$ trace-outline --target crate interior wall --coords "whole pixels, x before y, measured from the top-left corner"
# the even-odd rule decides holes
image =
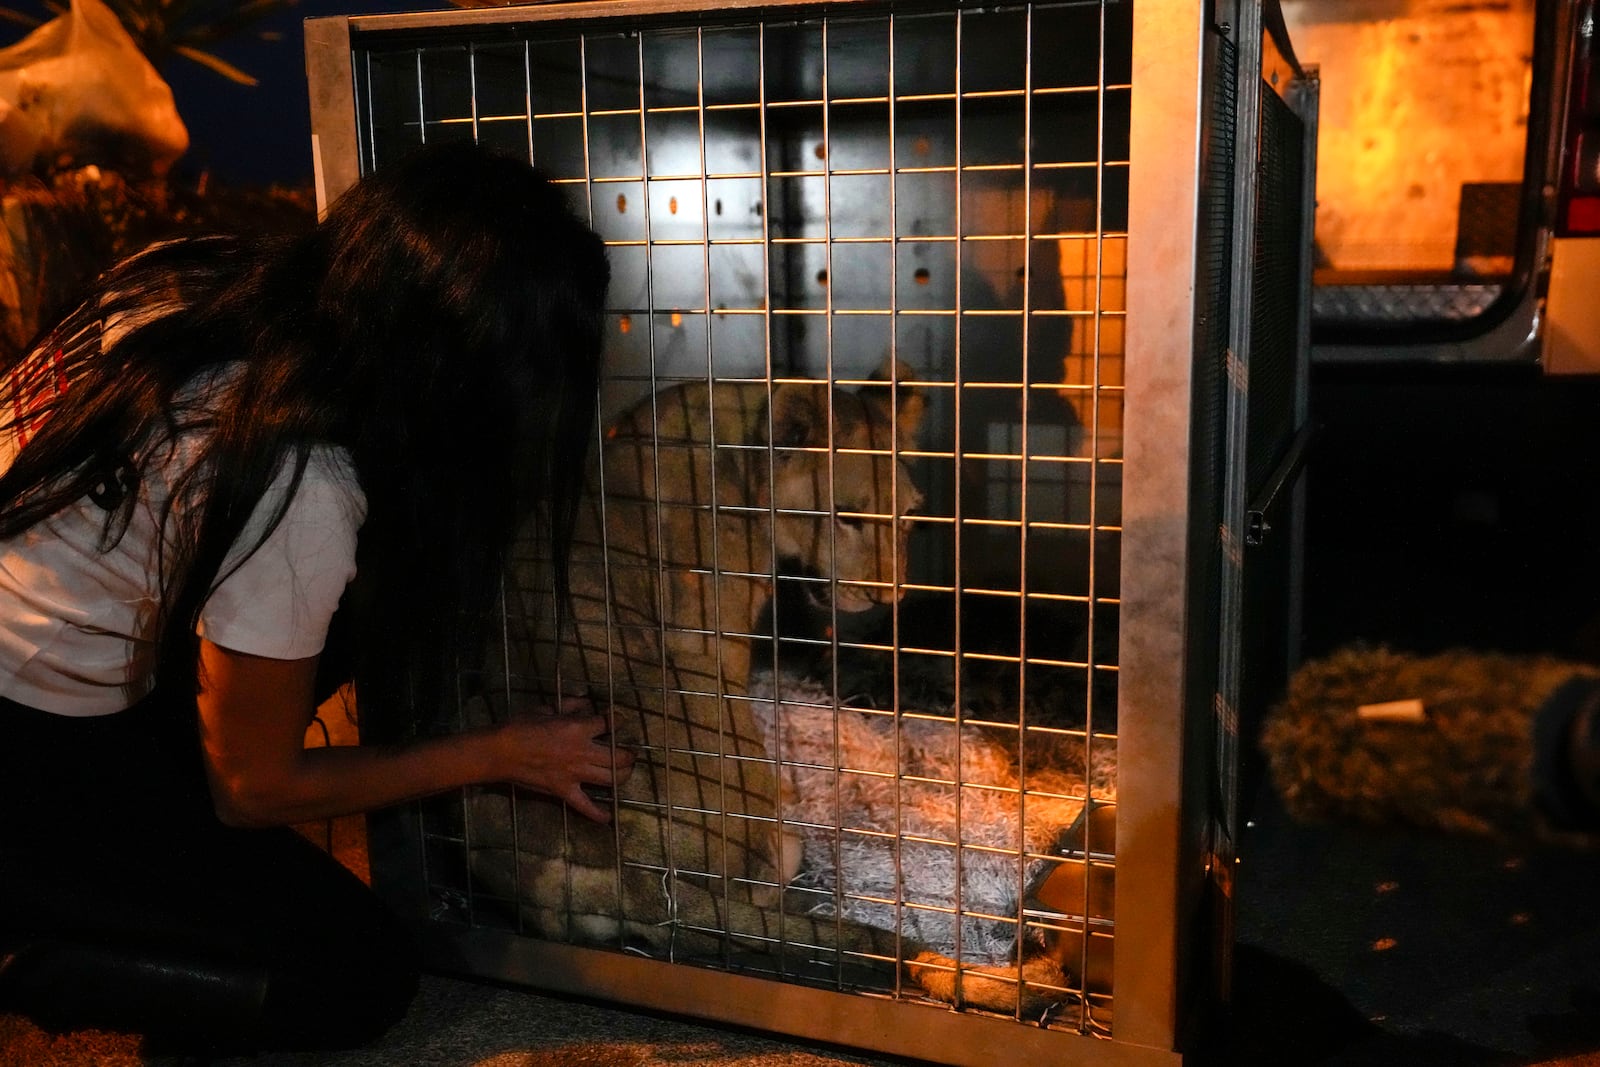
[[[631,633],[618,617],[585,679],[529,650],[549,635],[537,558],[513,569],[486,662],[463,667],[455,722],[581,689],[614,706],[715,707],[710,733],[637,735],[647,764],[710,767],[715,792],[625,791],[612,801],[623,821],[656,819],[666,845],[636,853],[620,831],[598,837],[540,798],[490,788],[438,799],[373,820],[374,884],[422,921],[439,966],[953,1064],[991,1062],[994,1049],[1130,1063],[1178,1062],[1205,1007],[1224,991],[1238,713],[1289,651],[1245,657],[1241,636],[1292,634],[1293,538],[1245,558],[1245,527],[1291,529],[1294,440],[1304,420],[1305,154],[1305,76],[1265,83],[1259,5],[1118,2],[753,4],[734,9],[650,0],[308,21],[307,48],[320,197],[420,144],[466,137],[531,157],[607,240],[613,272],[596,454],[646,428],[648,464],[678,462],[662,434],[676,407],[724,428],[756,411],[748,436],[692,446],[702,472],[755,471],[746,494],[665,503],[642,524],[674,530],[673,509],[762,550],[646,560],[654,588],[758,588],[749,618],[722,609],[691,624],[658,608]],[[684,861],[682,841],[735,823],[795,847],[800,866],[746,863],[729,849]],[[687,643],[714,650],[713,679],[693,684],[655,663],[649,687],[619,683],[642,647],[667,660]],[[861,528],[905,530],[871,574],[826,565]],[[784,395],[809,395],[814,436],[798,443],[774,435]],[[779,505],[768,490],[793,463],[810,472],[810,502]],[[840,411],[877,405],[888,429],[866,443],[848,436]],[[797,523],[820,532],[806,560],[757,534]],[[753,806],[718,806],[753,780],[772,792]],[[614,591],[622,565],[605,529],[602,572]],[[597,513],[618,506],[597,486]]]

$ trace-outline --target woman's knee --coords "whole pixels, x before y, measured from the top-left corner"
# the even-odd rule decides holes
[[[370,949],[338,961],[302,961],[274,968],[268,982],[263,1022],[264,1044],[282,1048],[348,1048],[368,1044],[382,1036],[407,1014],[417,994],[421,974],[414,954],[390,947]]]

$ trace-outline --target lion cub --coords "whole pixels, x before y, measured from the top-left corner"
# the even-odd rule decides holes
[[[512,563],[507,594],[505,642],[491,653],[490,677],[505,677],[503,695],[554,704],[558,695],[586,694],[612,709],[617,743],[632,746],[640,759],[616,796],[613,826],[592,825],[544,799],[483,790],[472,797],[468,815],[475,876],[496,894],[515,899],[527,932],[549,939],[710,952],[726,945],[725,933],[757,949],[780,937],[822,946],[847,940],[863,951],[881,951],[875,932],[783,914],[775,905],[800,862],[799,837],[782,829],[777,778],[746,699],[751,639],[780,567],[805,574],[812,605],[855,614],[899,599],[907,572],[908,515],[922,499],[901,453],[912,447],[925,403],[901,366],[894,382],[877,377],[852,390],[812,381],[680,383],[647,397],[612,423],[589,475],[588,501],[577,518],[569,574],[572,604],[558,635],[548,561],[532,549]]]

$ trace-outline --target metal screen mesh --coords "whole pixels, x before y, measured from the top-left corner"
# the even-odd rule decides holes
[[[608,243],[612,265],[599,448],[633,465],[629,490],[595,481],[593,583],[578,576],[581,661],[541,659],[550,624],[536,558],[509,580],[499,648],[462,676],[460,714],[466,719],[581,690],[622,709],[618,735],[642,751],[645,783],[613,799],[618,827],[598,835],[539,798],[480,791],[425,807],[423,853],[434,918],[897,998],[945,1000],[1083,1031],[1110,1027],[1123,329],[1131,37],[1128,4],[1036,4],[958,11],[776,19],[748,13],[692,26],[533,24],[356,50],[361,165],[370,170],[421,142],[470,137],[526,154],[569,192]],[[766,836],[799,845],[799,872],[748,861]],[[862,528],[907,532],[876,541],[876,569],[844,565]],[[810,504],[782,503],[785,474],[806,470]],[[806,414],[797,437],[785,436],[791,402]]]
[[[1252,343],[1245,483],[1253,508],[1290,448],[1302,418],[1298,400],[1305,388],[1306,365],[1295,358],[1302,307],[1300,276],[1304,214],[1304,122],[1277,95],[1264,90],[1260,120],[1259,179],[1255,192],[1257,211],[1251,333]],[[1291,604],[1296,551],[1289,500],[1277,500],[1264,541],[1249,548],[1243,572],[1240,704],[1243,794],[1248,797],[1256,784],[1255,736],[1270,704],[1288,681],[1295,616]]]
[[[1237,90],[1238,46],[1230,39],[1217,34],[1207,43],[1215,49],[1219,77],[1209,86],[1206,104],[1210,114],[1203,163],[1197,273],[1203,308],[1195,342],[1192,509],[1189,564],[1192,593],[1190,625],[1200,633],[1215,625],[1225,641],[1231,632],[1224,599],[1226,546],[1222,539],[1229,472],[1226,443],[1229,396],[1239,385],[1230,345],[1236,267],[1233,246],[1235,226],[1238,94]],[[1185,667],[1197,681],[1191,688],[1193,722],[1210,724],[1209,744],[1191,772],[1202,777],[1207,791],[1226,798],[1234,745],[1233,725],[1216,700],[1222,652],[1219,642],[1197,641]],[[1226,821],[1226,807],[1219,801],[1211,816]]]
[[[1297,377],[1300,367],[1294,358],[1300,309],[1299,278],[1304,125],[1283,100],[1269,90],[1263,90],[1260,123],[1260,178],[1257,190],[1257,224],[1255,257],[1246,485],[1253,498],[1285,451],[1296,430],[1296,397],[1301,384]]]

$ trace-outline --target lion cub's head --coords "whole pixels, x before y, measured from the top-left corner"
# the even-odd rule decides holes
[[[807,599],[817,608],[836,607],[839,612],[856,613],[893,602],[900,596],[906,574],[909,519],[923,498],[899,452],[913,447],[923,413],[924,399],[910,384],[909,370],[901,365],[894,385],[879,375],[853,392],[821,383],[783,383],[773,390],[771,401],[771,442],[775,475],[773,544],[786,572],[822,580],[806,583]]]

